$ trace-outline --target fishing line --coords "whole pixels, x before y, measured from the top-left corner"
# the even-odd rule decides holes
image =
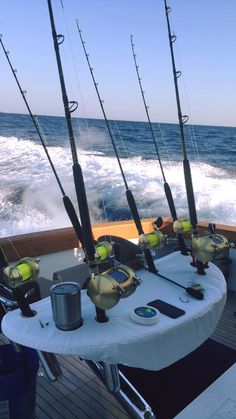
[[[205,195],[206,197],[207,195],[207,190],[204,171],[202,169],[202,163],[201,163],[199,154],[198,145],[196,139],[196,135],[194,127],[191,123],[191,125],[187,124],[186,129],[188,129],[189,136],[192,144],[195,160],[198,165],[200,169],[201,175],[201,189],[204,189]],[[181,82],[182,86],[184,103],[186,103],[188,109],[188,113],[191,119],[191,109],[189,100],[188,93],[185,82],[184,73],[183,75],[181,71]],[[175,51],[177,52],[178,64],[179,62],[178,66],[182,69],[181,56],[180,51],[179,53],[178,43],[176,43]],[[208,200],[205,200],[204,203],[208,210],[209,215],[210,213],[210,209],[209,205]]]
[[[208,261],[214,259],[216,254],[220,256],[225,256],[229,250],[229,244],[225,237],[215,233],[213,224],[209,226],[210,235],[199,237],[197,215],[193,187],[190,164],[188,159],[187,152],[184,129],[184,125],[188,122],[189,117],[182,114],[178,84],[178,79],[181,75],[181,72],[176,70],[174,51],[173,45],[177,39],[176,35],[172,34],[170,26],[169,15],[171,8],[167,4],[167,0],[164,0],[165,12],[168,33],[169,47],[170,51],[176,100],[178,118],[180,133],[180,139],[183,157],[183,166],[186,190],[191,226],[192,224],[192,252],[193,260],[192,265],[197,267],[197,272],[200,276],[205,274],[204,267],[208,267]]]
[[[112,122],[114,123],[118,134],[118,138],[119,138],[126,155],[126,158],[130,160],[130,162],[134,167],[136,164],[135,160],[135,156],[130,153],[132,152],[128,152],[128,147],[127,147],[119,129],[117,121],[116,120]],[[139,195],[139,202],[143,204],[144,205],[145,213],[146,214],[148,214],[149,218],[152,218],[151,215],[150,207],[149,206],[147,200],[143,194],[143,197]],[[136,173],[135,174],[136,176]]]
[[[115,125],[115,129],[117,133],[117,137],[121,143],[123,152],[125,152],[125,156],[128,162],[129,160],[131,167],[135,166],[134,156],[129,152],[128,151],[128,147],[126,147],[125,142],[118,126],[118,124],[116,120],[112,121],[110,121],[112,129],[113,129],[113,124]],[[146,199],[144,195],[142,198],[139,194],[139,203],[143,205],[144,205],[145,213],[148,214],[149,218],[151,218],[151,213]],[[117,149],[118,151],[118,146]],[[136,177],[136,172],[135,175]]]
[[[73,49],[70,35],[68,22],[63,2],[61,0],[61,5],[63,13],[64,21],[66,29],[67,36],[70,48],[70,52],[71,54],[74,71],[79,93],[80,101],[80,106],[82,109],[84,115],[85,125],[85,126],[87,130],[88,142],[93,156],[93,160],[95,163],[94,148],[93,143],[89,138],[91,134],[90,135],[89,129],[90,127],[87,115],[86,116],[85,106],[84,102],[81,88],[78,76],[78,72],[76,64],[76,62]],[[96,200],[96,205],[99,210],[100,205],[99,204],[99,199],[101,199],[102,203],[103,212],[105,216],[102,221],[108,221],[108,219],[107,212],[103,195],[102,191],[100,191],[101,195],[101,196],[97,197]],[[78,125],[80,129],[82,125],[82,123],[79,118],[78,121]],[[83,165],[82,160],[80,163]],[[72,87],[70,90],[72,91]]]
[[[78,77],[78,74],[76,66],[76,62],[75,57],[73,51],[71,39],[69,29],[68,23],[65,11],[65,8],[62,0],[60,0],[61,2],[62,13],[66,30],[67,40],[68,38],[68,43],[70,48],[70,52],[72,60],[73,67],[76,80],[79,92],[80,100],[80,104],[82,104],[82,106],[80,105],[83,109],[84,112],[84,106],[82,98],[81,89]],[[73,90],[72,87],[71,78],[70,78],[71,72],[69,71],[67,71],[67,79],[69,79],[67,82],[67,84],[69,83],[70,87],[70,91],[72,94]],[[64,60],[68,70],[68,61],[66,56],[66,60]],[[65,49],[65,57],[67,51]],[[68,86],[67,89],[68,91]]]
[[[19,89],[30,116],[36,130],[52,170],[55,176],[58,185],[63,197],[63,202],[67,213],[69,217],[78,239],[84,248],[83,236],[81,226],[73,205],[69,197],[66,195],[61,183],[54,165],[49,154],[47,147],[44,140],[44,136],[41,128],[37,118],[33,115],[28,102],[26,98],[26,91],[22,89],[20,83],[16,74],[17,70],[13,68],[11,61],[9,57],[9,52],[6,50],[2,40],[2,34],[0,37],[0,43],[4,52],[6,58]]]
[[[169,184],[167,183],[162,162],[159,151],[156,137],[153,124],[150,119],[149,108],[147,104],[140,75],[139,68],[135,52],[133,40],[133,35],[130,36],[133,57],[139,86],[144,106],[149,126],[151,134],[151,136],[155,149],[159,164],[164,184],[163,184],[166,197],[173,222],[174,222],[178,219],[174,202],[172,193]],[[184,256],[189,254],[187,249],[185,243],[182,233],[177,233],[177,236],[179,245],[179,249]]]
[[[134,219],[138,232],[140,235],[144,234],[141,222],[132,192],[128,189],[128,185],[123,171],[117,151],[116,146],[112,134],[111,128],[106,115],[103,103],[98,88],[98,84],[95,79],[93,72],[93,69],[90,64],[89,56],[87,52],[80,28],[77,20],[77,26],[80,38],[85,55],[95,88],[99,101],[107,127],[113,146],[121,171],[123,179],[125,184],[126,190],[126,194],[130,209]],[[144,253],[147,264],[147,269],[154,274],[168,281],[173,284],[185,289],[191,296],[197,299],[202,300],[204,297],[201,291],[197,290],[192,287],[185,287],[166,277],[159,273],[156,268],[149,248],[144,249]]]
[[[191,125],[187,124],[186,129],[188,129],[190,140],[191,140],[194,154],[195,160],[198,164],[199,165],[202,176],[201,183],[203,185],[205,192],[206,197],[207,195],[207,190],[205,182],[205,178],[204,174],[202,171],[202,169],[199,155],[198,144],[197,146],[196,136],[195,132],[194,127],[191,123]],[[191,113],[190,104],[186,87],[184,75],[181,70],[181,82],[182,86],[184,103],[187,105],[188,111],[189,109],[188,114],[191,120]],[[178,65],[182,70],[181,55],[179,52],[178,44],[176,43],[175,51],[177,52]],[[206,200],[208,209],[209,214],[210,212],[209,206],[208,204],[208,200]]]
[[[195,156],[195,160],[199,167],[201,172],[202,177],[201,181],[201,185],[203,185],[205,192],[206,197],[207,195],[207,190],[205,182],[205,176],[203,172],[202,171],[202,165],[201,165],[199,153],[198,146],[196,139],[196,135],[195,130],[193,125],[192,124],[185,127],[188,129],[190,139],[192,143],[194,158]],[[184,99],[188,109],[188,113],[191,120],[191,111],[190,104],[186,87],[184,76],[181,71],[182,78],[181,76],[181,78],[183,94]],[[178,44],[176,44],[176,48],[178,55],[178,59],[180,62],[180,55],[178,49]],[[206,201],[207,203],[208,208],[208,212],[210,212],[208,201]]]
[[[130,210],[136,226],[139,236],[143,235],[144,233],[137,207],[132,193],[129,188],[117,150],[117,149],[112,133],[110,125],[108,121],[104,107],[103,101],[101,98],[98,88],[98,84],[95,79],[93,69],[90,64],[89,55],[88,55],[82,35],[82,31],[80,30],[78,20],[76,22],[79,35],[83,49],[87,62],[96,92],[106,125],[112,144],[115,154],[126,189],[126,195]],[[144,250],[145,257],[148,267],[151,272],[157,272],[151,253],[149,249]]]
[[[56,30],[51,2],[52,1],[48,0],[48,7],[51,26],[52,36],[56,58],[57,65],[61,88],[62,97],[67,125],[69,140],[73,163],[73,173],[76,193],[79,209],[81,221],[82,235],[88,261],[91,268],[95,266],[95,248],[92,231],[85,188],[83,176],[81,167],[78,161],[77,153],[74,136],[71,118],[71,114],[77,109],[78,105],[77,101],[69,101],[67,95],[63,72],[60,55],[59,46],[64,42],[64,36],[60,34],[57,34]]]
[[[19,260],[21,260],[22,259],[14,244],[12,242],[8,236],[7,239],[8,240],[16,255]]]
[[[198,182],[201,181],[201,193],[203,190],[205,195],[207,198],[208,194],[206,183],[206,177],[205,173],[203,169],[204,163],[203,164],[200,160],[200,157],[198,147],[196,136],[196,134],[193,126],[191,125],[188,126],[190,134],[190,138],[192,142],[192,145],[195,156],[195,160],[200,170],[200,172],[201,180],[198,179]],[[204,200],[204,204],[207,208],[208,213],[210,216],[210,210],[209,201],[210,200],[206,199]]]
[[[9,264],[8,260],[4,251],[2,247],[0,247],[0,255],[3,256],[5,260],[7,263],[8,264]],[[2,252],[2,255],[1,254]]]
[[[73,163],[73,174],[76,193],[80,214],[87,261],[89,266],[89,274],[87,288],[87,294],[95,305],[97,316],[96,318],[98,322],[107,322],[108,318],[104,310],[111,308],[118,303],[119,299],[127,297],[134,292],[136,288],[140,283],[134,271],[127,266],[118,263],[110,268],[99,274],[99,263],[107,260],[111,253],[111,244],[106,241],[98,243],[95,250],[95,245],[92,232],[91,223],[85,187],[82,169],[79,163],[77,154],[71,117],[72,112],[78,107],[78,103],[74,101],[69,101],[67,95],[64,77],[59,48],[64,39],[64,35],[57,34],[54,19],[51,0],[48,0],[48,7],[57,66],[67,126]],[[120,283],[122,278],[122,287]],[[124,285],[124,277],[126,283]]]
[[[108,242],[104,245],[98,244],[95,250],[95,245],[93,236],[89,211],[83,175],[81,167],[79,163],[76,149],[71,117],[72,112],[76,110],[78,106],[77,102],[68,100],[60,54],[59,47],[64,40],[64,35],[57,34],[55,25],[51,0],[48,0],[48,8],[52,33],[53,42],[55,53],[58,72],[67,126],[73,163],[72,169],[73,169],[74,182],[81,220],[82,230],[87,262],[89,267],[89,272],[87,292],[95,306],[97,316],[96,320],[101,323],[109,321],[104,309],[110,308],[116,304],[121,297],[120,288],[117,282],[112,278],[114,273],[119,275],[121,272],[133,285],[133,292],[140,282],[136,277],[134,272],[127,267],[123,266],[113,267],[100,274],[98,264],[98,254],[101,260],[105,260],[109,254],[111,246]],[[113,286],[116,291],[116,295],[113,299],[106,286],[110,287],[111,294]],[[127,295],[122,292],[124,298]],[[98,249],[101,249],[100,254]]]
[[[65,9],[62,4],[63,13],[66,27],[67,33],[67,35],[69,39],[70,46],[72,58],[74,69],[76,76],[77,82],[79,87],[79,91],[82,104],[82,106],[84,114],[85,114],[85,109],[81,91],[80,85],[77,74],[77,70],[76,63],[74,57],[72,46],[69,33],[67,20],[65,12]],[[128,158],[128,154],[126,149],[121,135],[115,120],[114,122],[125,150]],[[102,194],[103,211],[104,209],[105,218],[108,222],[107,211],[106,213],[105,203],[103,195]],[[94,148],[92,143],[91,142],[91,148],[94,155]],[[86,123],[88,128],[89,128],[89,124],[86,116]],[[146,202],[146,207],[148,210],[147,204]]]
[[[203,189],[206,197],[209,196],[207,188],[206,177],[207,177],[206,173],[204,169],[204,161],[203,163],[200,159],[199,149],[198,146],[196,133],[193,125],[189,126],[189,128],[191,132],[190,138],[192,139],[193,145],[194,150],[196,155],[196,160],[198,165],[200,169],[201,175],[201,189]],[[209,199],[205,199],[204,201],[204,205],[206,205],[208,214],[210,215],[211,212],[209,203],[210,201]]]
[[[181,75],[181,72],[176,70],[175,60],[174,53],[173,45],[177,38],[176,35],[172,34],[171,31],[169,17],[169,13],[171,12],[171,8],[167,6],[167,2],[168,1],[164,0],[165,11],[167,26],[169,43],[173,75],[177,108],[178,117],[180,133],[180,140],[182,149],[183,159],[183,166],[187,197],[190,219],[192,230],[193,236],[198,237],[198,224],[194,194],[192,180],[190,165],[187,154],[186,142],[185,141],[184,126],[188,121],[189,117],[182,114],[179,91],[178,86],[178,79]],[[199,274],[204,274],[204,266],[203,262],[197,260],[197,266]]]
[[[157,124],[159,131],[159,137],[161,138],[163,145],[165,149],[166,155],[166,160],[167,158],[170,164],[171,161],[170,154],[167,143],[165,140],[165,137],[164,137],[162,128],[160,123]],[[154,129],[157,131],[157,128]]]
[[[118,136],[125,152],[127,160],[130,156],[128,152],[128,150],[123,139],[123,136],[122,136],[117,123],[116,121],[113,121],[115,125],[116,131],[117,129]]]
[[[7,239],[10,244],[10,245],[14,251],[16,255],[18,260],[21,260],[22,259],[14,244],[12,242],[8,236]],[[7,263],[9,264],[9,262],[6,256],[6,254],[3,249],[4,248],[0,247],[0,253],[1,251]]]

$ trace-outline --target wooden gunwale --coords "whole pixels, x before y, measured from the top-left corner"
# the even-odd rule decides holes
[[[14,249],[14,246],[21,257],[27,256],[33,257],[74,248],[81,246],[72,227],[67,228],[64,228],[37,232],[0,238],[0,244],[9,262],[17,260],[18,258]],[[137,231],[133,220],[124,221],[106,222],[92,225],[94,240],[103,235],[113,235],[129,239],[137,237]],[[219,224],[217,226],[217,233],[224,235],[230,242],[236,242],[236,227]],[[164,217],[164,222],[161,229],[164,234],[172,235],[172,223],[169,217]],[[153,217],[148,219],[143,219],[142,223],[145,233],[151,232],[153,230],[152,223],[155,219]],[[200,233],[208,230],[207,229],[208,223],[202,221],[198,224]]]

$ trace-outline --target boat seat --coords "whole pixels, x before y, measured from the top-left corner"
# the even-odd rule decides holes
[[[229,258],[231,257],[223,257],[225,258],[221,258],[213,260],[213,262],[222,272],[226,280],[227,281],[229,277],[230,271],[230,266],[232,262],[233,261]]]
[[[41,296],[42,299],[48,297],[50,294],[50,288],[54,285],[60,282],[68,281],[75,282],[79,283],[79,284],[82,289],[86,288],[86,283],[85,285],[86,279],[87,279],[89,274],[88,266],[86,263],[82,263],[65,269],[54,272],[53,276],[53,280],[48,279],[43,277],[38,277],[37,281],[39,284]]]
[[[116,260],[121,263],[129,266],[136,271],[142,268],[144,264],[144,259],[142,255],[143,253],[141,248],[137,245],[126,239],[117,236],[109,235],[104,235],[98,238],[97,242],[105,241],[112,242],[113,246],[114,255]]]
[[[126,239],[117,236],[109,235],[104,235],[100,237],[99,237],[97,241],[99,242],[104,241],[112,242],[114,251],[115,259],[122,263],[126,264],[133,260],[136,260],[142,253],[142,252],[141,248],[137,245]]]
[[[53,277],[53,281],[68,281],[77,282],[80,284],[81,288],[85,288],[85,282],[89,275],[89,271],[88,264],[84,262],[77,265],[61,270],[54,272]]]

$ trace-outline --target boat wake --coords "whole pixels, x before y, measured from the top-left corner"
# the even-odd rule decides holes
[[[5,236],[70,226],[70,222],[62,203],[61,194],[43,149],[41,145],[32,140],[0,136],[2,158],[0,184],[0,236]],[[131,215],[127,204],[124,185],[116,159],[101,153],[80,150],[79,157],[84,176],[92,222],[100,222],[130,219]],[[223,224],[234,225],[236,214],[236,197],[231,195],[236,186],[236,178],[232,178],[232,173],[205,163],[198,164],[192,163],[192,174],[198,215],[198,219]],[[164,192],[161,173],[156,159],[137,157],[121,158],[122,166],[126,175],[128,184],[134,195],[140,214],[144,218],[169,215],[169,211]],[[71,199],[75,207],[77,206],[72,175],[72,162],[70,150],[63,143],[63,146],[48,146],[48,150],[54,163],[66,193]],[[171,187],[177,211],[179,217],[188,217],[188,212],[182,165],[182,161],[163,161],[167,179]]]

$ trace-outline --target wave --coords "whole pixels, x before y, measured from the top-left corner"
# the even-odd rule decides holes
[[[12,137],[0,137],[1,146],[0,185],[0,236],[7,236],[70,226],[70,222],[62,202],[62,196],[42,146],[34,141]],[[80,150],[79,159],[83,172],[92,222],[103,222],[107,220],[121,220],[131,218],[126,199],[124,183],[116,159],[100,153]],[[231,193],[236,187],[236,178],[224,169],[215,167],[206,163],[197,164],[193,162],[191,166],[198,219],[216,223],[234,225],[236,216],[236,196]],[[133,193],[141,217],[152,217],[170,215],[163,188],[163,181],[157,159],[145,159],[141,157],[122,158],[121,162],[129,188]],[[177,213],[180,218],[188,216],[188,212],[182,162],[168,161],[163,161],[164,171],[172,192],[176,207]],[[72,174],[72,161],[70,149],[64,146],[47,147],[64,189],[78,211]]]

